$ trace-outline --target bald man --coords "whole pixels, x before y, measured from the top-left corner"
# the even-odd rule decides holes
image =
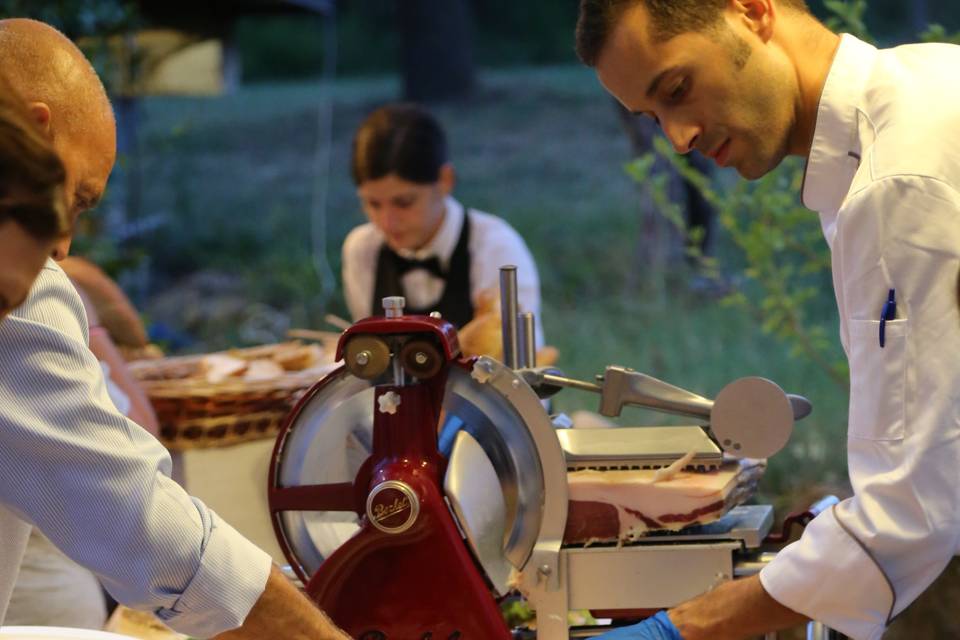
[[[94,572],[117,600],[138,609],[152,611],[176,630],[195,636],[237,640],[271,638],[314,640],[347,638],[281,575],[268,556],[169,478],[171,463],[166,450],[145,431],[119,413],[110,400],[98,362],[87,347],[90,335],[81,300],[61,268],[49,260],[23,303],[0,326],[0,624],[32,525],[40,530],[67,555]],[[31,112],[44,129],[66,167],[66,201],[73,220],[100,199],[115,159],[115,124],[109,100],[94,70],[73,43],[49,26],[32,20],[0,20],[0,69],[28,101]],[[70,245],[68,238],[55,248],[54,258],[65,257]]]

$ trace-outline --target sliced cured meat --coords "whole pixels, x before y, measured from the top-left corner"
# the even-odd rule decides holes
[[[678,530],[691,525],[708,523],[718,519],[730,509],[746,500],[753,492],[765,465],[758,461],[726,462],[720,469],[708,472],[681,471],[665,479],[655,470],[582,470],[568,473],[569,507],[564,539],[565,544],[587,544],[595,542],[629,542],[653,530]]]

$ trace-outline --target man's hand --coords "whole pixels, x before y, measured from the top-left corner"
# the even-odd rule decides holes
[[[274,566],[268,579],[265,590],[250,612],[240,628],[216,636],[215,640],[264,640],[270,638],[282,638],[286,640],[350,640],[349,636],[335,626],[324,613],[311,602]]]
[[[634,626],[626,627],[598,636],[594,640],[684,640],[665,611],[660,611],[655,615]]]

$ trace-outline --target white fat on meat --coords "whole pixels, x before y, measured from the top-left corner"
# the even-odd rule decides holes
[[[584,470],[567,473],[569,500],[607,504],[616,508],[619,519],[619,539],[623,541],[635,539],[652,528],[678,530],[695,522],[703,522],[714,519],[721,513],[729,495],[736,487],[740,466],[735,464],[710,472],[694,472],[681,469],[689,463],[682,458],[668,468],[655,470]],[[661,526],[651,527],[651,521],[655,521]],[[703,511],[716,505],[716,510]]]

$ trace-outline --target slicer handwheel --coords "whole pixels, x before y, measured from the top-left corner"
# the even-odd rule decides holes
[[[444,362],[443,356],[438,348],[432,342],[417,339],[408,341],[400,351],[400,362],[406,372],[410,375],[419,379],[426,379],[438,374]]]
[[[344,352],[345,365],[351,373],[361,379],[372,380],[383,374],[390,365],[390,349],[384,340],[368,335],[360,335],[350,339],[346,344]]]

